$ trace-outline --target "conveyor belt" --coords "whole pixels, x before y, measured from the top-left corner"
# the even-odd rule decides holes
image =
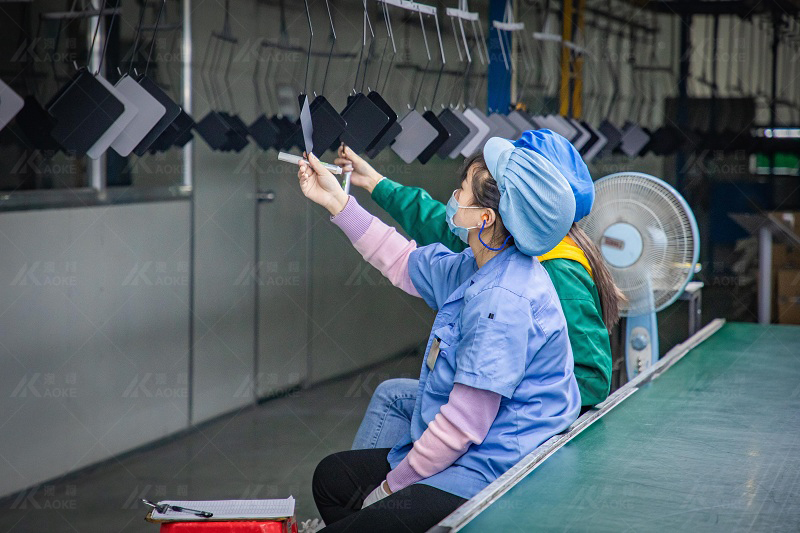
[[[463,531],[800,531],[800,327],[739,324],[727,324],[654,380],[646,383],[556,451],[471,521],[446,524]]]

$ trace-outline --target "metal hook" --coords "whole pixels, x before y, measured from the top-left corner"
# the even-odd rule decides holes
[[[331,41],[331,45],[330,47],[324,75],[323,80],[321,94],[325,95],[325,89],[328,76],[329,68],[335,44],[337,37],[336,35],[331,12],[328,0],[325,1],[327,12],[329,16],[330,28],[330,34],[329,38]]]
[[[417,92],[414,103],[413,108],[416,109],[420,95],[421,94],[428,68],[431,62],[431,57],[425,29],[423,20],[422,13],[418,11],[419,18],[424,42],[427,56],[427,61],[422,73],[422,78],[420,82],[420,86]]]
[[[361,47],[359,55],[358,63],[352,89],[353,94],[357,93],[356,92],[356,88],[358,84],[358,80],[360,73],[363,59],[364,49],[366,45],[366,35],[368,16],[367,11],[366,0],[363,0],[362,4],[364,9],[362,19],[362,38]]]
[[[91,44],[88,51],[86,63],[87,69],[90,64],[94,48],[101,21],[102,16],[98,14],[95,26],[95,30],[92,39]]]
[[[418,12],[423,37],[426,51],[427,59],[430,64],[431,56],[428,43],[426,32],[424,25],[424,20],[421,12]]]
[[[216,108],[223,109],[222,92],[218,84],[218,80],[216,74],[219,70],[219,64],[221,60],[222,52],[222,40],[216,39],[214,44],[216,45],[213,52],[211,68],[209,74],[209,79],[211,83],[212,93],[214,97]]]
[[[309,0],[304,0],[305,8],[309,29],[309,41],[307,55],[307,59],[305,73],[303,93],[307,95],[308,87],[308,78],[309,68],[311,56],[311,52],[313,39],[313,28],[308,1]]]
[[[441,65],[434,88],[431,103],[431,109],[433,109],[436,97],[440,83],[442,74],[445,67],[446,61],[444,53],[443,42],[440,30],[438,19],[438,15],[434,13],[434,21],[436,29],[437,37],[439,43],[441,58]]]
[[[383,7],[388,36],[391,40],[393,52],[386,73],[383,84],[383,85],[379,91],[384,92],[389,79],[397,52],[396,48],[396,44],[394,39],[393,28],[391,24],[390,15],[388,7],[384,2]]]
[[[149,68],[149,66],[155,46],[156,39],[161,18],[162,13],[167,0],[163,0],[159,9],[153,33],[150,50],[148,56],[146,66],[144,72],[144,76],[146,76]]]
[[[108,43],[114,23],[116,18],[117,12],[115,11],[112,15],[112,17],[107,30],[99,63],[97,69],[96,74],[99,74],[101,71],[108,47]],[[99,24],[100,16],[98,16],[98,26]]]
[[[253,84],[257,107],[257,112],[263,112],[264,108],[260,92],[260,85],[258,81],[260,72],[262,56],[263,53],[261,49],[263,47],[259,45],[257,48],[257,54],[255,67],[253,73],[252,82]]]
[[[228,63],[226,67],[224,75],[225,77],[225,92],[227,93],[231,106],[231,110],[235,115],[235,102],[233,98],[232,93],[230,81],[230,74],[234,57],[235,48],[238,42],[239,41],[235,40],[230,42],[229,46],[230,48],[228,59]]]
[[[140,15],[133,47],[131,52],[131,56],[129,64],[128,75],[132,71],[133,67],[134,61],[138,52],[138,46],[141,34],[144,18],[146,8],[147,0],[143,0],[142,5],[140,9]]]
[[[388,47],[389,41],[389,35],[387,34],[385,41],[383,50],[381,54],[381,57],[378,70],[376,77],[375,84],[376,90],[378,87],[380,82],[380,78],[382,67]]]
[[[213,44],[206,47],[204,55],[200,67],[200,78],[207,98],[212,106],[214,105],[212,92],[210,86],[210,78],[208,64],[210,54]]]
[[[463,56],[461,50],[460,44],[458,40],[458,36],[456,31],[454,17],[450,17],[451,27],[453,31],[454,41],[456,45],[458,54],[459,56],[459,62],[463,62]]]
[[[364,62],[364,70],[362,76],[362,80],[360,90],[363,93],[366,81],[367,73],[374,51],[375,45],[375,40],[374,36],[370,39],[370,44],[368,49],[366,58]]]

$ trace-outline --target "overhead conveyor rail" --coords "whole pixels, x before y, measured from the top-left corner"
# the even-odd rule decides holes
[[[797,531],[800,526],[800,371],[796,346],[800,340],[798,328],[714,321],[688,340],[672,349],[659,363],[624,386],[595,409],[582,416],[567,433],[552,438],[430,531],[434,532],[479,531]]]

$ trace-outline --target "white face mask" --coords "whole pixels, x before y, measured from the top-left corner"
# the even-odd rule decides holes
[[[458,202],[455,195],[457,190],[454,190],[446,206],[446,219],[451,231],[460,238],[463,242],[468,243],[468,230],[478,228],[478,226],[464,227],[456,225],[454,221],[454,217],[458,209],[483,209],[478,206],[461,206]]]

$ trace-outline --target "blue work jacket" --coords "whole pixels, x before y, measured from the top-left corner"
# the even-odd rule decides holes
[[[469,499],[550,437],[564,431],[578,417],[581,401],[573,370],[573,360],[565,320],[558,297],[547,273],[536,258],[525,255],[512,245],[478,269],[471,248],[455,254],[439,243],[416,249],[409,257],[409,273],[414,286],[429,306],[438,311],[422,363],[418,391],[409,434],[390,451],[388,459],[392,469],[398,465],[447,401],[455,383],[495,392],[502,396],[497,416],[483,442],[471,445],[464,455],[443,471],[419,482]],[[439,342],[439,354],[431,371],[427,363],[429,352],[436,338]]]

